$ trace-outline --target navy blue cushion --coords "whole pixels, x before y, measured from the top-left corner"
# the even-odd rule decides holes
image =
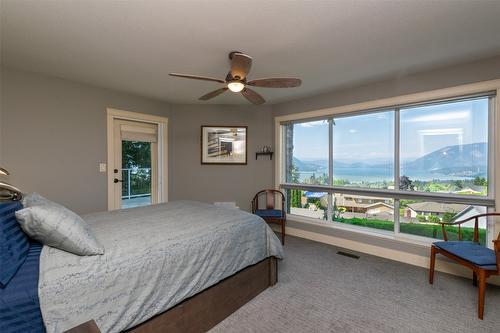
[[[494,251],[478,244],[473,242],[467,241],[442,241],[433,243],[437,247],[446,251],[477,265],[482,266],[496,265],[496,257]]]
[[[4,288],[0,288],[0,332],[5,333],[17,333],[21,332],[38,333],[45,333],[46,331],[44,326],[39,304],[38,292],[39,272],[39,258],[43,245],[32,241],[26,259],[8,285]]]
[[[29,240],[27,236],[21,228],[15,217],[15,212],[23,207],[20,202],[7,202],[5,203],[0,203],[0,287],[5,287],[16,273],[21,265],[23,264],[27,256],[29,248]]]
[[[255,214],[261,217],[274,217],[278,218],[282,217],[282,212],[281,210],[271,209],[260,209],[256,210]]]

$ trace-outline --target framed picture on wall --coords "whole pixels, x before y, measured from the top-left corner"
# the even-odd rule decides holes
[[[201,126],[201,164],[222,164],[247,165],[247,126]]]

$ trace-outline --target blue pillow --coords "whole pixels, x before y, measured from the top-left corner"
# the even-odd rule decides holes
[[[0,287],[4,288],[16,273],[25,260],[27,256],[29,248],[29,240],[26,234],[24,233],[15,217],[15,212],[23,207],[20,202],[2,202],[0,205]]]

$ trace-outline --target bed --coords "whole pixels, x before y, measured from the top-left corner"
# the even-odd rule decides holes
[[[84,219],[91,227],[95,235],[105,248],[105,254],[94,256],[78,256],[44,245],[39,258],[38,296],[46,332],[120,332],[128,330],[133,332],[182,331],[188,327],[195,331],[203,331],[210,328],[250,299],[277,280],[277,259],[283,258],[283,250],[278,239],[263,220],[256,216],[245,212],[192,201],[176,201],[165,204],[85,215]]]

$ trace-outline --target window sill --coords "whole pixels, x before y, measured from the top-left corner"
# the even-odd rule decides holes
[[[427,248],[434,242],[440,239],[434,239],[408,234],[404,234],[400,233],[396,234],[393,232],[368,228],[336,222],[329,222],[322,220],[292,214],[288,214],[287,219],[295,222],[314,225],[317,225],[333,229],[351,232],[381,239],[385,239],[397,242],[409,244]]]

